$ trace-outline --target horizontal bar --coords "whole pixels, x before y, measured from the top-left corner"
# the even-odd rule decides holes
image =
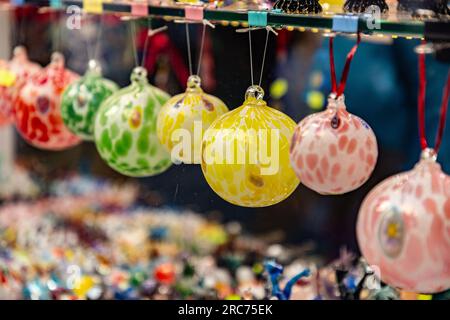
[[[267,25],[275,27],[298,27],[312,29],[331,30],[333,26],[333,16],[288,14],[273,12],[268,12],[267,17]],[[406,36],[418,37],[423,38],[425,30],[425,23],[421,21],[410,21],[400,22],[384,20],[375,21],[381,26],[376,29],[370,29],[363,15],[358,22],[358,30],[363,33],[368,34],[372,34],[376,33],[380,34]],[[221,21],[248,23],[248,14],[244,11],[231,11],[224,9],[204,9],[204,18],[211,21]],[[185,14],[185,10],[183,6],[175,7],[166,7],[149,5],[150,16],[157,17],[163,17],[184,18]],[[131,13],[131,5],[128,3],[117,3],[103,2],[103,11],[113,13]],[[24,3],[36,6],[50,6],[50,0],[24,0]],[[76,0],[61,0],[63,6],[67,7],[71,5],[76,5],[82,8],[82,1]]]

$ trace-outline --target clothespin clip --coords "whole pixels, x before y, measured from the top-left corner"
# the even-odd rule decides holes
[[[188,6],[186,7],[185,8],[185,18],[183,19],[179,19],[175,20],[175,23],[201,23],[206,26],[208,26],[214,29],[215,27],[216,26],[209,21],[210,20],[204,19],[204,7],[202,6]]]
[[[204,19],[204,10],[203,6],[186,6],[185,9],[185,20],[192,21],[196,21],[196,22],[205,20]]]
[[[267,26],[268,18],[268,12],[266,11],[249,11],[248,14],[248,23],[249,27],[265,27]]]
[[[167,26],[163,26],[161,27],[160,27],[156,29],[149,29],[148,32],[148,37],[151,37],[157,34],[158,33],[159,33],[168,29],[168,27]]]
[[[83,11],[86,13],[101,14],[103,11],[103,0],[83,0]]]
[[[334,32],[353,33],[358,33],[359,29],[359,16],[357,15],[352,15],[346,14],[348,15],[336,15],[333,17],[332,24],[332,29]]]
[[[149,8],[147,0],[137,0],[139,1],[134,1],[130,4],[131,6],[131,15],[141,17],[150,15],[149,14]]]
[[[236,32],[240,33],[244,33],[250,31],[264,29],[276,35],[278,35],[278,34],[273,27],[267,24],[268,22],[268,11],[249,11],[248,14],[248,23],[249,27],[247,28],[241,28],[236,30]]]
[[[61,0],[50,0],[50,6],[52,9],[56,9],[57,10],[62,8],[63,7],[62,2]]]
[[[24,0],[11,0],[10,3],[15,6],[20,6],[24,5]]]

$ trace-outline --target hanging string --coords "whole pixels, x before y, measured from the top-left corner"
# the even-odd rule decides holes
[[[204,44],[205,38],[206,28],[206,24],[203,24],[202,34],[201,41],[199,56],[198,64],[197,69],[197,75],[200,76],[201,64],[203,53]]]
[[[259,83],[258,85],[261,86],[263,74],[265,63],[266,54],[267,50],[269,35],[270,30],[266,28],[266,36],[262,62],[260,74]],[[251,33],[251,28],[248,29],[249,37],[249,50],[250,56],[251,84],[254,85],[254,78],[253,65],[253,61]]]
[[[189,70],[191,76],[192,74],[192,63],[191,52],[190,43],[189,28],[189,24],[187,23],[185,24],[186,32],[186,36],[187,46],[188,56]]]
[[[249,34],[249,45],[250,61],[251,77],[251,83],[252,87],[254,85],[253,70],[252,50],[251,33],[251,29],[248,30]]]
[[[138,60],[138,56],[136,46],[136,30],[134,20],[131,20],[130,23],[130,31],[131,35],[132,43],[133,54],[135,62],[135,67],[139,66]]]
[[[428,148],[428,144],[426,139],[425,120],[426,80],[426,73],[425,54],[421,53],[419,56],[419,84],[418,107],[419,130],[420,142],[422,150]],[[443,90],[443,96],[441,105],[440,110],[440,115],[439,124],[436,136],[435,145],[434,149],[437,155],[440,148],[445,127],[446,118],[448,107],[449,98],[450,92],[450,69],[447,76],[446,83]]]
[[[140,64],[139,62],[138,53],[137,54],[136,43],[136,28],[133,20],[131,20],[130,24],[130,28],[131,38],[133,43],[132,47],[133,49],[133,53],[136,67],[141,66],[139,67],[144,67],[145,59],[146,57],[148,52],[149,40],[150,37],[158,33],[167,29],[167,25],[156,29],[151,30],[151,22],[152,22],[151,18],[147,18],[147,31],[145,37],[143,52]]]
[[[201,65],[202,58],[203,54],[204,43],[206,30],[206,26],[207,22],[204,21],[203,26],[199,56],[196,75],[200,75]],[[189,69],[190,75],[193,75],[192,59],[190,42],[189,25],[188,23],[185,24],[186,32],[186,37],[187,45],[188,57]]]
[[[88,54],[88,60],[92,60],[90,59],[96,60],[98,56],[98,53],[100,41],[100,37],[102,32],[103,26],[103,20],[101,15],[99,19],[100,19],[98,28],[96,28],[97,33],[96,31],[95,43],[93,51],[88,38],[86,37],[85,37],[87,56]]]
[[[259,86],[261,86],[262,81],[263,73],[265,62],[267,48],[269,35],[269,30],[266,30],[266,37],[264,50],[263,55],[263,57],[261,69],[259,82]]]
[[[53,46],[54,51],[57,51],[62,52],[62,31],[63,27],[61,25],[61,16],[59,12],[60,11],[54,11],[54,17],[56,21],[57,29],[56,27],[56,32],[55,37],[56,35],[56,41],[53,43],[57,44]],[[54,23],[53,26],[54,28]]]
[[[25,11],[21,8],[20,7],[18,11],[15,12],[19,12],[19,16],[15,15],[18,21],[17,20],[18,25],[17,29],[18,29],[17,35],[16,46],[19,45],[24,45],[26,42],[26,32],[24,23],[25,17],[24,19]]]
[[[143,53],[140,66],[143,67],[144,67],[144,62],[147,55],[148,47],[148,42],[150,37],[149,35],[149,31],[151,28],[151,18],[147,19],[147,32],[144,44]]]
[[[352,60],[356,52],[361,41],[361,36],[359,32],[357,35],[357,39],[356,43],[347,55],[346,60],[344,67],[339,85],[338,85],[336,77],[335,65],[334,58],[334,51],[333,49],[334,37],[329,37],[329,48],[330,64],[330,68],[332,87],[332,92],[336,94],[336,98],[342,95],[345,89],[346,84]]]

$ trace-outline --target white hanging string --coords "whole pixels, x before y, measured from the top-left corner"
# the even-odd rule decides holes
[[[214,28],[214,27],[209,21],[205,20],[203,20],[203,25],[201,41],[197,69],[197,74],[195,75],[200,75],[202,57],[203,55],[204,43],[206,31],[206,25],[210,26]],[[186,37],[187,45],[188,57],[189,69],[190,75],[193,75],[192,59],[190,42],[189,27],[189,22],[184,21],[182,22],[185,22],[186,30]]]
[[[87,56],[88,54],[88,60],[92,60],[90,59],[96,60],[98,56],[98,52],[100,45],[100,37],[102,33],[103,25],[103,20],[101,15],[100,18],[99,24],[96,29],[96,34],[94,48],[92,52],[92,47],[90,44],[89,39],[85,37]]]
[[[252,44],[251,31],[253,30],[262,29],[260,28],[249,28],[245,29],[239,29],[235,31],[238,32],[243,32],[248,31],[249,37],[249,44],[250,62],[251,84],[254,85],[254,80],[253,63]],[[266,36],[262,62],[260,74],[259,83],[258,85],[261,86],[263,74],[265,63],[267,49],[269,36],[269,32],[273,32],[275,35],[279,35],[269,26],[268,26],[264,29],[266,29]]]
[[[264,50],[263,55],[263,57],[261,69],[259,82],[259,86],[261,86],[263,74],[263,70],[264,70],[266,54],[268,44],[269,34],[269,30],[266,30],[266,37]]]
[[[149,17],[147,20],[147,29],[146,38],[144,44],[142,59],[140,64],[139,61],[136,46],[136,29],[133,18],[128,20],[132,20],[130,22],[130,31],[133,44],[132,46],[135,63],[136,68],[137,67],[139,66],[144,67],[145,58],[147,54],[148,50],[148,41],[150,37],[160,32],[167,30],[167,26],[163,26],[159,28],[155,29],[151,29],[151,20]]]
[[[192,74],[192,61],[191,54],[190,43],[189,30],[189,26],[187,22],[185,25],[186,34],[187,48],[188,54],[189,72],[191,76]]]
[[[201,76],[200,75],[201,63],[202,59],[204,44],[206,28],[206,24],[203,24],[202,36],[201,40],[201,44],[200,48],[198,64],[197,69],[197,75]]]
[[[251,34],[251,30],[249,27],[248,31],[249,37],[249,44],[250,60],[251,78],[251,83],[252,87],[254,85],[253,70],[253,66],[252,49]]]
[[[136,33],[135,22],[136,21],[132,20],[130,22],[130,29],[132,41],[133,56],[134,56],[135,63],[135,67],[138,67],[139,63],[138,62],[138,56],[136,46]]]
[[[142,67],[144,66],[144,62],[147,54],[148,48],[148,42],[150,37],[151,23],[151,19],[147,19],[147,29],[146,40],[145,38],[143,53],[140,66]]]

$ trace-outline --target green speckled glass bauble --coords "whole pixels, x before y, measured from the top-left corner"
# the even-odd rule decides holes
[[[68,86],[65,90],[62,97],[61,110],[63,121],[70,131],[85,140],[94,140],[94,124],[95,116],[102,102],[119,89],[115,83],[102,77],[99,65],[93,59],[89,63],[89,68],[85,75],[77,81]]]
[[[102,104],[96,116],[94,133],[96,146],[101,156],[113,169],[127,176],[139,177],[152,176],[163,172],[169,168],[171,164],[170,155],[160,143],[156,134],[156,123],[158,114],[162,105],[171,97],[161,90],[149,84],[147,80],[147,73],[144,68],[138,67],[133,70],[131,77],[131,85],[116,92]]]

